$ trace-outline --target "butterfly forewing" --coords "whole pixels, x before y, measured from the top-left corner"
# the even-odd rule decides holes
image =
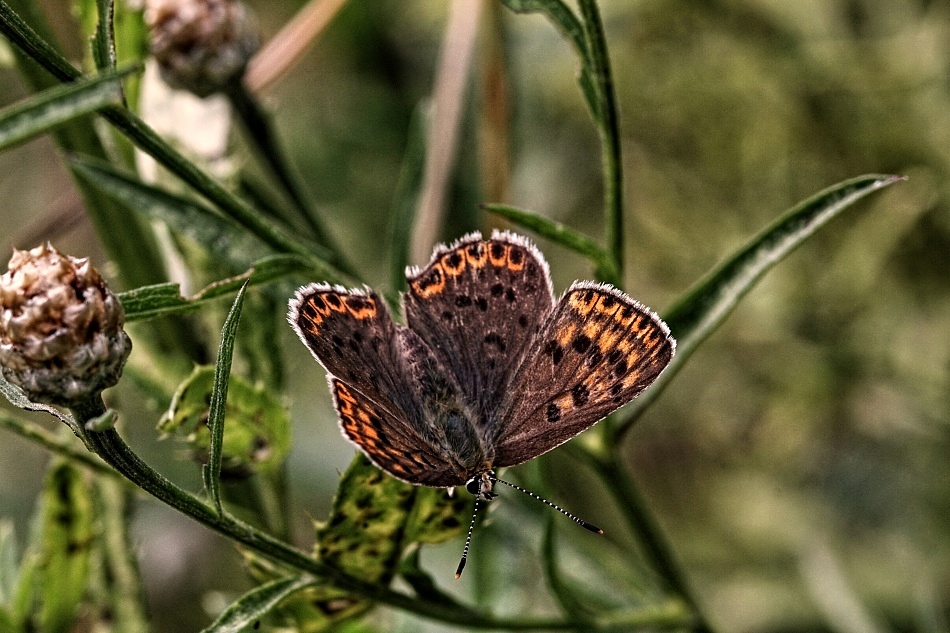
[[[666,325],[654,313],[615,288],[587,281],[573,284],[558,303],[514,378],[493,439],[496,466],[516,465],[547,452],[583,431],[635,397],[652,382],[669,363],[674,353],[675,343]]]
[[[422,269],[409,272],[409,289],[404,298],[407,325],[423,339],[433,351],[440,365],[451,375],[466,401],[475,407],[478,414],[473,421],[477,424],[493,419],[513,375],[554,303],[547,264],[536,248],[525,239],[509,233],[496,233],[489,241],[476,234],[467,236],[449,248],[437,249],[428,265]]]

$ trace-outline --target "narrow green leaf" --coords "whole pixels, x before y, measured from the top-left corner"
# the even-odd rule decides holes
[[[593,68],[586,34],[582,23],[569,7],[561,0],[503,0],[503,4],[510,10],[516,13],[526,14],[531,13],[542,13],[548,18],[573,46],[579,58],[581,67],[578,79],[585,102],[595,122],[599,123],[601,119],[601,109],[593,74]]]
[[[242,274],[220,280],[208,285],[190,298],[183,297],[180,293],[180,286],[176,283],[167,283],[144,287],[117,294],[124,308],[126,322],[130,322],[175,314],[185,314],[196,310],[204,303],[235,292],[248,280],[251,286],[258,285],[297,272],[310,269],[311,261],[292,255],[274,255],[255,262],[252,267]]]
[[[307,575],[281,578],[270,582],[254,589],[243,596],[229,606],[212,624],[201,633],[239,633],[252,627],[257,628],[259,620],[268,614],[283,601],[294,594],[309,587],[317,585],[318,581]]]
[[[21,633],[14,624],[12,614],[2,605],[0,605],[0,633]]]
[[[116,55],[113,26],[114,14],[114,0],[96,0],[98,18],[95,33],[92,42],[93,59],[97,68],[101,70],[114,68],[116,63]]]
[[[210,432],[209,453],[208,462],[203,470],[204,483],[213,504],[220,516],[224,513],[220,494],[220,480],[226,404],[234,344],[241,311],[248,283],[246,281],[238,293],[223,326],[215,370],[214,383],[207,422]]]
[[[0,415],[0,427],[12,432],[52,452],[68,458],[74,463],[81,465],[99,474],[114,477],[121,477],[116,471],[104,463],[99,457],[78,445],[72,440],[35,423],[27,422],[5,415]]]
[[[666,315],[666,320],[677,340],[677,350],[671,364],[651,387],[631,404],[617,430],[620,434],[631,426],[638,416],[662,391],[696,349],[726,318],[761,277],[830,220],[869,194],[902,180],[905,177],[886,175],[866,175],[842,182],[823,191],[793,208],[749,241],[744,247],[716,267],[694,286]]]
[[[61,81],[72,81],[81,77],[81,72],[77,69],[51,45],[28,25],[10,6],[5,0],[0,0],[0,32],[13,44],[21,49],[27,56],[43,66],[48,71]]]
[[[607,248],[614,266],[622,279],[624,268],[624,230],[623,175],[621,141],[618,109],[606,39],[596,0],[578,0],[588,45],[590,68],[599,106],[599,116],[595,117],[601,141],[603,179],[604,213]]]
[[[483,208],[492,213],[499,215],[520,226],[533,231],[539,235],[568,248],[584,256],[594,264],[599,278],[617,285],[619,280],[617,271],[608,252],[592,239],[560,223],[533,212],[502,204],[484,204]]]
[[[82,437],[81,432],[72,416],[62,412],[51,406],[30,401],[20,388],[10,383],[0,374],[0,393],[14,406],[21,409],[29,411],[45,412],[50,414],[57,418],[69,427],[76,435]]]
[[[0,151],[14,146],[75,118],[89,114],[106,106],[120,104],[122,99],[121,84],[122,77],[131,73],[133,69],[129,69],[117,74],[101,75],[92,79],[55,87],[42,92],[0,111]]]

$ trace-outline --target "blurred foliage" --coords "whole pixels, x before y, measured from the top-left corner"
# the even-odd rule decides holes
[[[621,450],[715,628],[725,631],[950,631],[950,142],[950,5],[932,0],[739,0],[636,2],[605,0],[601,5],[620,113],[626,207],[624,289],[654,308],[663,308],[788,207],[832,184],[865,172],[905,174],[910,180],[862,203],[860,212],[834,222],[768,276],[708,341],[628,436]],[[419,0],[391,4],[350,0],[300,64],[259,98],[273,117],[274,131],[330,232],[364,282],[387,290],[390,276],[387,216],[413,141],[414,111],[431,96],[447,3]],[[578,86],[578,60],[572,48],[543,17],[502,12],[486,0],[441,238],[497,222],[477,211],[477,203],[499,203],[532,210],[604,242],[603,188],[597,131]],[[600,605],[663,605],[663,586],[643,559],[619,507],[567,448],[520,467],[508,476],[605,528],[604,539],[575,538],[571,524],[546,528],[548,509],[510,493],[492,504],[462,583],[448,584],[461,542],[426,548],[403,563],[417,593],[433,578],[451,595],[504,616],[555,612],[544,573],[556,543],[560,569],[578,597],[602,596]],[[294,283],[285,278],[248,301],[243,319],[256,332],[239,351],[230,395],[266,384],[273,394],[260,407],[279,411],[278,384],[291,395],[294,439],[286,472],[272,486],[290,506],[287,533],[308,544],[314,535],[306,516],[329,517],[336,487],[353,451],[339,436],[320,368],[281,323]],[[133,519],[154,631],[198,630],[250,587],[231,548],[147,502]],[[0,154],[7,247],[28,248],[48,238],[64,250],[106,265],[102,223],[90,222],[51,141],[44,138]],[[133,353],[128,380],[109,395],[142,457],[189,489],[201,488],[194,469],[156,439],[154,424],[196,359],[211,358],[226,307],[218,304],[174,329],[190,333],[177,361]],[[44,454],[15,438],[0,443],[0,506],[22,535],[35,498],[50,495],[41,475]],[[234,189],[253,192],[258,209],[283,210],[288,201],[256,161],[253,141],[236,127],[216,154],[192,157]],[[161,230],[159,240],[172,280],[197,288],[244,272],[251,258],[207,254],[186,232]],[[486,182],[497,162],[483,135],[491,49],[503,53],[509,175],[502,199],[488,199]],[[66,0],[38,1],[68,59],[87,60],[91,2],[82,2],[83,30]],[[540,240],[559,292],[574,279],[594,276],[590,263],[554,242]],[[442,625],[387,608],[352,630],[446,631]],[[301,3],[251,1],[266,37],[276,32]],[[0,70],[5,107],[35,90],[13,68]],[[126,20],[118,58],[138,60],[137,20]],[[132,172],[123,140],[106,133],[102,154]],[[185,135],[212,136],[213,126],[176,112],[173,122]],[[160,171],[154,180],[164,196],[186,196],[180,181]],[[13,538],[0,525],[0,563],[14,559]],[[284,509],[263,501],[250,508],[262,524]],[[153,336],[145,323],[133,332],[137,349],[148,348]],[[278,568],[255,578],[282,578]]]

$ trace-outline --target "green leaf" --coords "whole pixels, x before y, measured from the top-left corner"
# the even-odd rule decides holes
[[[308,587],[316,585],[318,581],[308,576],[292,576],[275,580],[259,587],[249,592],[230,605],[203,633],[237,633],[247,630],[252,627],[257,628],[259,620],[271,612],[283,601],[294,594]]]
[[[163,315],[182,314],[197,310],[204,303],[234,293],[247,281],[253,286],[297,272],[310,269],[310,261],[295,255],[274,255],[255,262],[251,268],[240,275],[220,280],[208,285],[190,298],[182,297],[179,284],[172,282],[144,287],[117,294],[124,308],[126,322],[148,319]]]
[[[116,55],[113,26],[114,14],[114,0],[96,0],[98,18],[95,33],[92,42],[92,48],[93,56],[96,66],[99,70],[114,68],[116,63]]]
[[[51,406],[30,401],[20,388],[10,383],[0,374],[0,393],[14,406],[23,410],[49,413],[68,426],[76,435],[81,437],[82,433],[74,419],[71,415],[64,413]]]
[[[233,376],[230,381],[225,413],[224,437],[221,447],[221,461],[222,477],[239,478],[254,472],[276,473],[287,456],[290,448],[290,418],[280,401],[265,389],[250,384],[239,376]],[[209,462],[210,435],[207,423],[209,416],[209,404],[214,386],[215,368],[211,366],[196,367],[190,376],[182,382],[172,399],[169,409],[163,416],[158,426],[161,433],[178,437],[189,443],[194,458],[203,463]]]
[[[215,369],[214,380],[207,423],[210,431],[209,454],[208,462],[203,470],[203,477],[206,488],[213,503],[219,514],[224,514],[220,494],[220,482],[226,406],[234,344],[242,306],[247,288],[247,281],[238,293],[223,326]]]
[[[503,204],[484,204],[483,208],[492,213],[499,215],[520,226],[533,231],[539,235],[568,248],[584,256],[594,264],[597,276],[603,280],[618,285],[618,273],[608,252],[591,238],[572,229],[563,224],[540,215],[534,212]]]
[[[753,238],[741,249],[716,267],[694,286],[665,316],[677,343],[676,353],[670,365],[660,376],[654,384],[628,407],[626,417],[617,429],[621,433],[632,424],[636,418],[662,391],[696,349],[726,318],[763,275],[823,226],[846,209],[868,195],[905,178],[900,176],[882,175],[866,175],[842,182],[823,191],[793,208]]]
[[[621,141],[618,109],[605,34],[596,0],[578,0],[578,5],[582,18],[588,46],[590,70],[599,109],[599,116],[595,116],[601,142],[605,228],[607,248],[614,266],[622,278],[624,267],[624,232],[623,175]]]
[[[601,121],[601,111],[593,74],[593,68],[586,34],[582,23],[569,7],[561,0],[503,0],[503,4],[510,10],[516,13],[526,14],[531,13],[543,13],[573,46],[579,58],[581,65],[581,70],[578,79],[584,99],[595,122]]]
[[[121,83],[123,77],[131,73],[133,69],[129,69],[119,73],[110,73],[90,79],[48,89],[5,109],[0,112],[0,151],[9,148],[76,118],[87,115],[104,107],[121,103],[122,96]]]
[[[457,495],[450,499],[445,490],[415,486],[396,480],[372,465],[364,455],[358,454],[345,473],[340,483],[329,520],[317,530],[318,554],[323,562],[362,579],[380,584],[388,584],[399,568],[401,559],[408,548],[420,542],[434,543],[458,536],[464,531],[466,517],[470,515],[473,498],[469,495]],[[370,606],[367,602],[351,599],[351,604],[333,614],[339,618],[358,614]],[[322,605],[336,604],[345,594],[336,593],[323,600]]]

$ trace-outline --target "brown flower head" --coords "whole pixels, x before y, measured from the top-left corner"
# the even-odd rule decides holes
[[[97,394],[116,383],[131,349],[131,341],[123,329],[124,313],[118,298],[110,291],[98,271],[85,259],[78,259],[63,254],[48,243],[28,251],[14,251],[6,273],[0,277],[0,364],[4,378],[22,389],[32,401],[71,407]]]
[[[146,0],[145,19],[150,32],[150,49],[159,65],[163,79],[172,87],[186,90],[200,97],[205,97],[219,91],[242,76],[249,59],[259,47],[259,39],[252,19],[245,5],[238,0]]]

